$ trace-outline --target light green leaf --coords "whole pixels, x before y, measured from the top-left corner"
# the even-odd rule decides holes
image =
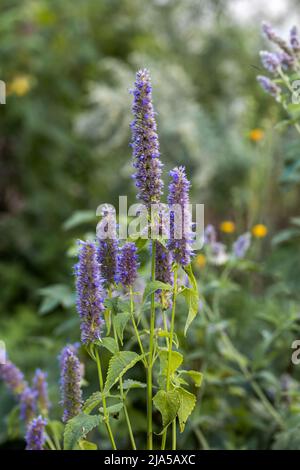
[[[122,312],[113,317],[113,321],[116,332],[117,335],[120,341],[121,345],[123,345],[123,338],[124,330],[128,321],[130,317],[130,313],[128,312]]]
[[[146,388],[147,384],[142,382],[130,379],[128,379],[123,382],[123,389],[129,391],[130,389],[137,388]]]
[[[99,344],[108,350],[113,354],[116,354],[118,351],[118,346],[114,338],[110,337],[104,337]]]
[[[164,290],[171,291],[174,289],[173,288],[170,284],[164,283],[160,281],[151,281],[146,285],[143,296],[143,301],[145,301],[147,297],[158,290]]]
[[[153,398],[153,402],[156,408],[158,409],[162,416],[162,420],[163,430],[175,419],[180,406],[180,396],[177,390],[172,390],[167,392],[161,389]]]
[[[169,371],[170,375],[173,375],[175,371],[179,368],[183,361],[183,355],[176,351],[172,351],[170,357],[170,367]],[[160,371],[161,375],[166,376],[168,372],[168,361],[169,353],[167,349],[161,349],[159,353],[160,365]]]
[[[52,421],[48,421],[46,428],[47,433],[48,433],[53,440],[55,444],[59,447],[60,443],[63,439],[64,430],[64,426],[62,422],[60,421],[54,420],[50,420]]]
[[[90,414],[94,409],[95,408],[101,404],[102,398],[100,392],[95,392],[89,397],[88,397],[83,406],[83,411],[88,414]]]
[[[203,379],[203,374],[200,372],[193,370],[182,370],[181,369],[180,374],[188,375],[193,381],[196,387],[201,387]]]
[[[96,444],[83,439],[79,441],[79,449],[82,450],[96,450],[98,449]]]
[[[104,392],[108,392],[121,377],[140,360],[144,357],[143,356],[131,351],[122,351],[117,353],[110,359],[105,386],[104,388]]]
[[[89,415],[84,412],[69,420],[66,425],[64,435],[64,450],[73,450],[76,446],[79,440],[83,438],[94,428],[99,425],[102,419],[100,415]]]
[[[96,215],[94,211],[90,210],[82,210],[74,212],[64,223],[63,226],[64,230],[69,230],[77,226],[85,223],[94,222],[96,221]]]
[[[176,389],[179,394],[180,400],[180,404],[178,412],[178,416],[180,432],[182,433],[184,431],[185,425],[196,404],[196,396],[193,394],[182,388],[177,388],[179,389]]]
[[[116,415],[117,414],[123,409],[124,405],[121,401],[120,403],[115,404],[108,407],[107,408],[107,412],[112,415]],[[103,409],[101,406],[100,410],[103,414]]]
[[[184,330],[184,335],[186,335],[188,329],[198,312],[199,308],[199,299],[198,295],[194,290],[189,288],[185,288],[182,292],[183,296],[184,296],[189,309],[187,318]]]

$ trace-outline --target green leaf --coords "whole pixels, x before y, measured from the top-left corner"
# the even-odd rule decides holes
[[[182,292],[185,298],[189,308],[188,316],[186,322],[184,330],[184,335],[186,335],[188,329],[192,322],[196,316],[199,310],[199,295],[197,282],[195,277],[193,273],[192,265],[190,264],[184,268],[185,271],[188,276],[189,281],[192,288],[185,288]]]
[[[122,351],[115,354],[110,360],[104,390],[104,392],[108,392],[121,377],[140,360],[144,357],[136,353],[131,351]]]
[[[130,389],[141,388],[146,388],[147,384],[142,382],[130,379],[128,379],[123,382],[123,389],[129,391]]]
[[[115,404],[108,407],[107,408],[107,412],[112,415],[118,415],[119,412],[123,409],[124,405],[121,401],[120,403]],[[103,408],[100,408],[100,410],[103,414]]]
[[[153,398],[153,402],[155,406],[159,411],[161,413],[162,419],[163,430],[175,419],[180,406],[180,396],[177,390],[172,390],[167,392],[161,389]]]
[[[88,397],[83,406],[83,412],[89,414],[98,406],[99,406],[102,401],[102,397],[100,393],[101,392],[95,392],[89,397]]]
[[[96,450],[98,449],[96,444],[83,439],[79,441],[79,449],[82,450]]]
[[[175,371],[179,368],[183,361],[183,355],[176,351],[172,351],[170,357],[170,370],[169,368],[170,375],[173,375]],[[168,361],[169,353],[167,349],[161,349],[159,354],[160,364],[160,371],[161,375],[166,376],[168,372]]]
[[[180,374],[188,375],[193,381],[196,387],[201,387],[203,379],[203,374],[200,372],[193,370],[182,370],[181,369]]]
[[[18,438],[20,435],[20,407],[21,406],[17,405],[11,411],[8,416],[7,421],[7,433],[9,440],[13,440]]]
[[[76,446],[80,439],[84,438],[90,431],[100,424],[102,420],[101,415],[89,415],[85,413],[81,413],[67,422],[65,429],[64,436],[64,450],[73,450]]]
[[[39,308],[39,312],[42,316],[52,311],[56,308],[60,306],[64,308],[69,308],[73,306],[75,302],[75,297],[73,292],[68,285],[61,284],[54,284],[38,290],[39,295],[43,296],[43,299]]]
[[[144,301],[145,301],[147,297],[158,290],[163,290],[172,291],[173,289],[173,287],[169,284],[164,283],[160,281],[150,281],[146,286],[144,291],[143,300]]]
[[[53,440],[55,444],[56,444],[58,448],[60,443],[63,439],[64,429],[64,426],[62,422],[55,420],[50,420],[52,421],[48,421],[46,428],[47,432]]]
[[[64,230],[68,230],[72,229],[77,226],[83,224],[96,221],[96,215],[94,211],[88,210],[81,210],[73,213],[70,218],[69,218],[64,222],[63,227]]]
[[[114,316],[113,321],[114,326],[116,331],[116,333],[120,341],[121,345],[123,345],[123,336],[126,325],[130,317],[130,313],[128,312],[121,312]]]
[[[196,404],[196,396],[193,394],[182,388],[178,388],[177,390],[178,394],[179,392],[180,404],[178,412],[178,416],[180,432],[182,433],[184,431],[185,425]]]
[[[113,354],[116,354],[118,351],[118,346],[114,338],[110,337],[104,337],[99,344],[105,348]]]

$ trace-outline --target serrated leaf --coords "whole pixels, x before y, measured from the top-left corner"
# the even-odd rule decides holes
[[[196,387],[201,387],[203,379],[203,374],[200,372],[193,370],[181,370],[180,373],[186,375],[188,375],[193,381]]]
[[[176,351],[172,351],[170,357],[170,370],[169,368],[170,375],[173,375],[175,371],[179,368],[183,361],[183,355]],[[169,353],[167,349],[161,349],[159,354],[160,364],[160,371],[161,375],[166,376],[168,371],[168,361]]]
[[[123,389],[128,391],[133,388],[146,388],[147,384],[142,382],[130,379],[128,379],[123,382]]]
[[[84,441],[83,439],[79,441],[79,449],[82,450],[96,450],[98,449],[96,444],[92,442],[85,440]]]
[[[113,354],[116,354],[118,351],[118,346],[114,338],[110,337],[104,337],[99,344],[105,348]]]
[[[102,401],[102,397],[100,393],[101,392],[95,392],[86,400],[83,406],[83,412],[90,414],[96,407],[100,405]]]
[[[130,313],[128,312],[121,312],[114,316],[113,321],[116,333],[120,341],[121,345],[123,345],[123,337],[125,328],[130,317]]]
[[[122,351],[115,354],[110,360],[104,390],[104,392],[108,392],[122,376],[140,360],[144,357],[136,353],[131,351]]]
[[[173,288],[170,284],[164,283],[160,281],[151,281],[146,285],[143,296],[143,301],[145,301],[148,296],[149,296],[158,290],[164,290],[171,291],[174,289]]]
[[[115,404],[108,407],[107,406],[107,410],[108,414],[114,415],[117,414],[123,409],[124,405],[121,401],[120,403]],[[100,408],[100,411],[103,412],[103,408]]]
[[[177,390],[172,390],[167,392],[161,389],[153,398],[153,402],[155,406],[161,414],[162,420],[163,430],[175,419],[180,407],[180,396]]]
[[[196,396],[193,394],[182,388],[178,388],[177,391],[179,394],[180,401],[180,405],[178,411],[178,416],[180,432],[182,433],[184,431],[185,425],[196,404]]]
[[[66,425],[64,435],[64,450],[71,450],[75,448],[78,443],[80,439],[84,438],[90,431],[100,424],[102,420],[101,415],[89,415],[85,413],[82,413],[69,420]]]
[[[198,285],[195,277],[193,273],[192,265],[190,264],[184,268],[184,269],[188,277],[191,287],[192,288],[185,288],[182,292],[186,300],[189,307],[189,311],[184,330],[184,335],[186,335],[188,329],[192,322],[196,316],[199,310],[199,298]]]

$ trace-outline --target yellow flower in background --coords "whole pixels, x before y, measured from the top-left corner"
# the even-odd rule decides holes
[[[206,256],[202,254],[199,254],[196,258],[196,263],[198,267],[203,268],[206,266]]]
[[[252,227],[252,233],[254,237],[259,238],[263,238],[267,235],[268,231],[267,227],[265,225],[261,224],[257,224]]]
[[[258,142],[260,141],[264,138],[264,134],[265,135],[263,130],[259,128],[254,128],[256,129],[251,130],[249,134],[249,139],[254,142]]]
[[[15,77],[14,77],[10,83],[8,85],[7,89],[9,94],[15,94],[18,96],[22,96],[26,95],[29,91],[31,87],[30,81],[30,77],[26,75],[20,75]]]
[[[230,221],[223,221],[220,225],[220,229],[222,232],[230,234],[230,233],[234,233],[236,229],[235,224],[234,222]]]

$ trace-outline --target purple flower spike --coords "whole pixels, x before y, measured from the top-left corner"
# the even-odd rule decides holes
[[[287,43],[279,36],[278,35],[269,23],[263,21],[262,26],[262,30],[265,36],[272,42],[278,46],[285,52],[290,55],[291,51],[291,50]]]
[[[290,34],[290,44],[293,50],[293,51],[298,52],[300,51],[300,39],[298,33],[297,27],[295,26],[291,29]]]
[[[158,242],[156,244],[156,252],[155,275],[155,279],[164,283],[173,284],[172,260],[172,256],[169,250],[165,246]],[[157,297],[161,302],[164,309],[169,308],[170,304],[170,292],[162,291],[160,290],[155,293]]]
[[[77,309],[81,319],[81,339],[84,344],[90,344],[100,339],[103,322],[102,313],[104,309],[102,294],[102,283],[100,273],[100,267],[97,258],[96,247],[94,243],[89,241],[85,242],[80,241],[79,257],[79,261],[75,268],[77,299]]]
[[[280,87],[279,87],[271,80],[267,77],[263,76],[257,76],[257,80],[265,92],[269,93],[271,95],[277,99],[279,99],[279,98],[281,91]]]
[[[134,118],[131,124],[132,136],[132,140],[131,145],[133,150],[134,164],[136,171],[134,177],[138,191],[138,199],[149,207],[151,204],[158,203],[163,190],[163,182],[161,178],[162,170],[162,164],[160,160],[159,144],[157,132],[157,128],[152,101],[152,89],[149,71],[145,69],[137,72],[136,76],[135,87],[133,91],[134,98],[133,103],[132,110]]]
[[[281,61],[279,55],[275,53],[273,53],[266,51],[261,51],[260,54],[261,60],[264,67],[267,70],[271,73],[276,73],[278,68],[281,64]]]
[[[50,405],[48,395],[47,374],[41,370],[37,369],[34,376],[33,381],[33,387],[32,387],[36,394],[37,398],[37,403],[40,410],[43,415],[47,415],[49,410]]]
[[[238,237],[236,241],[233,244],[233,249],[234,255],[238,258],[243,258],[248,250],[250,246],[251,240],[251,234],[247,232],[247,233],[244,234]]]
[[[118,280],[124,288],[132,287],[137,277],[138,262],[137,249],[136,245],[132,242],[127,242],[129,243],[124,244],[120,251],[118,259]]]
[[[116,230],[116,222],[115,215],[109,208],[103,212],[103,216],[105,216],[105,222],[108,226],[104,234],[108,237],[102,239],[101,236],[98,240],[98,261],[100,265],[100,270],[103,281],[107,288],[114,283],[116,279],[117,267],[118,245],[117,235]],[[111,226],[113,228],[111,233],[107,233]]]
[[[60,359],[61,377],[60,381],[62,398],[61,403],[64,409],[62,421],[66,422],[80,413],[82,405],[82,393],[81,389],[82,367],[76,353],[76,349],[74,346],[70,345],[64,348],[61,353],[59,359]]]
[[[27,386],[23,373],[10,361],[8,359],[5,364],[0,364],[0,377],[11,391],[17,396],[21,395],[24,390]]]
[[[170,173],[172,180],[169,187],[168,203],[170,207],[170,239],[168,242],[168,248],[172,253],[174,261],[184,266],[189,264],[192,253],[192,227],[191,212],[189,206],[189,193],[190,183],[186,177],[185,168],[182,166],[173,169]]]
[[[37,395],[35,391],[29,387],[26,387],[22,393],[20,397],[20,418],[26,422],[27,423],[31,421],[34,417],[36,413],[37,407]]]
[[[26,441],[26,450],[42,450],[45,443],[46,438],[45,431],[45,426],[47,425],[47,421],[41,416],[34,419],[29,423],[25,439]]]

